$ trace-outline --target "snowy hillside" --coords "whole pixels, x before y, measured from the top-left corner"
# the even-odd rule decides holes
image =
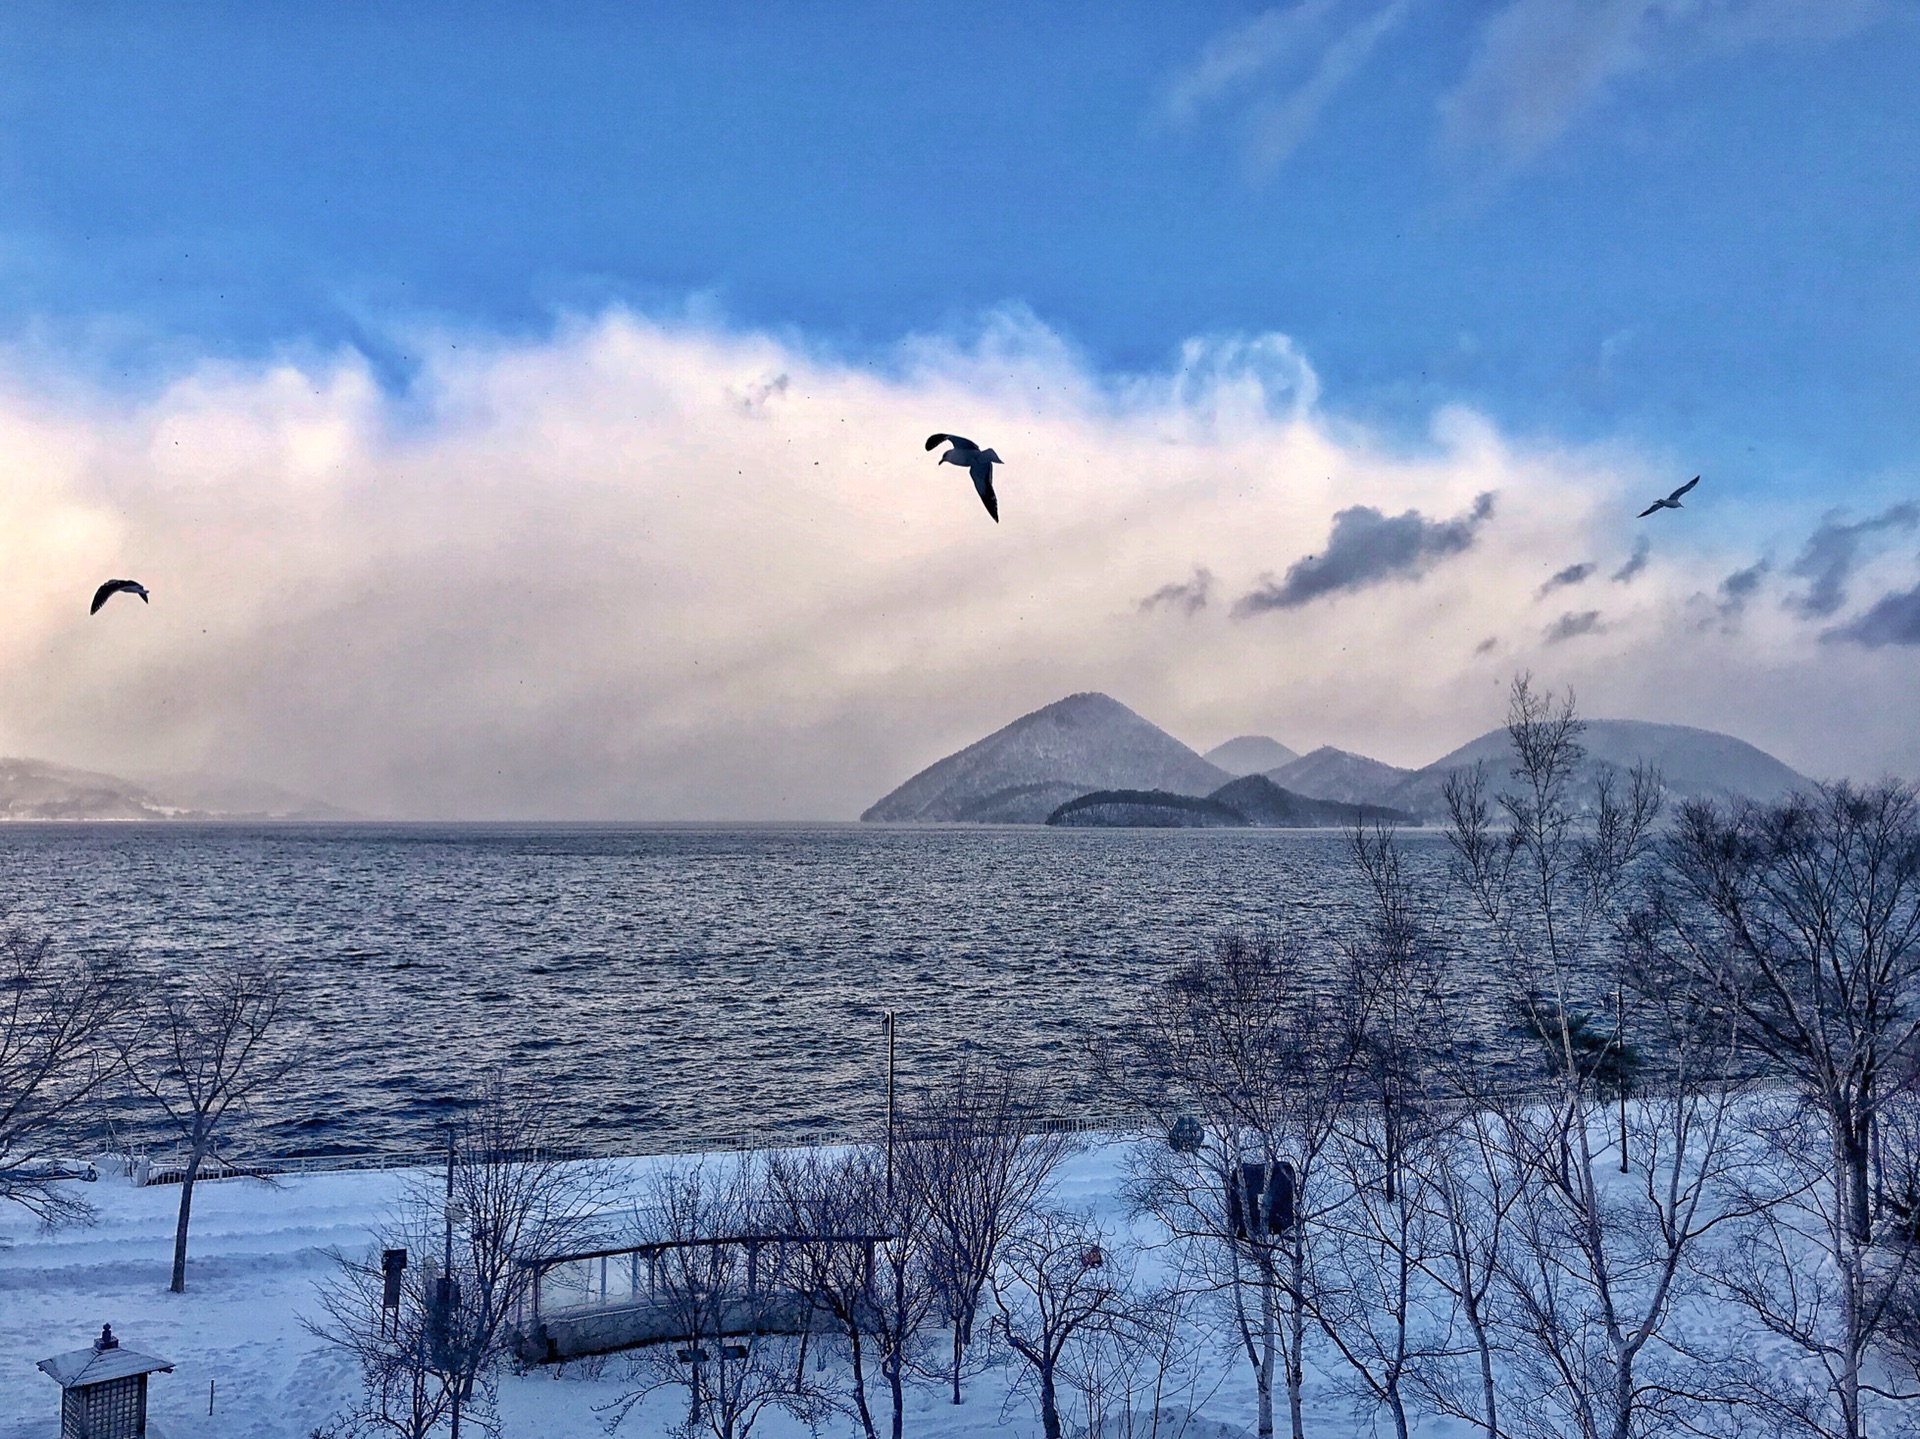
[[[1236,777],[1267,772],[1299,759],[1298,753],[1268,736],[1247,735],[1234,738],[1206,752],[1205,759],[1227,773]]]
[[[1323,746],[1287,765],[1267,772],[1267,777],[1279,786],[1314,798],[1350,804],[1385,803],[1381,798],[1413,772],[1331,746]]]
[[[1587,753],[1583,786],[1590,790],[1601,765],[1625,772],[1642,761],[1658,769],[1671,803],[1690,798],[1773,800],[1810,782],[1770,754],[1732,736],[1695,727],[1630,720],[1587,721],[1579,741]],[[1490,781],[1498,785],[1507,780],[1513,750],[1505,727],[1488,732],[1387,789],[1379,801],[1431,817],[1444,813],[1444,788],[1448,775],[1482,764]]]
[[[63,766],[29,758],[0,758],[0,817],[12,820],[157,820],[175,817],[177,810],[143,787],[115,776]]]
[[[1231,778],[1188,747],[1107,695],[1083,692],[1023,716],[976,743],[929,766],[873,805],[860,817],[867,821],[955,821],[1038,823],[1062,803],[1081,794],[1100,789],[1157,789],[1202,797]]]
[[[344,819],[352,816],[323,802],[264,783],[202,773],[155,776],[137,782],[114,775],[59,765],[34,758],[0,758],[0,820],[89,821],[195,819]]]

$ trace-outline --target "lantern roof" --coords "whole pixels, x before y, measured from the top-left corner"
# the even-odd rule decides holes
[[[101,1336],[90,1347],[51,1357],[38,1362],[37,1367],[54,1379],[65,1389],[89,1387],[119,1379],[155,1372],[171,1372],[174,1362],[121,1347],[109,1326],[103,1325]]]

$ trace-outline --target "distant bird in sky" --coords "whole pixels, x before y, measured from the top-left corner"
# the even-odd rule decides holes
[[[1668,508],[1677,509],[1682,508],[1681,498],[1699,483],[1700,476],[1696,475],[1693,479],[1678,488],[1665,498],[1657,499],[1637,517],[1643,518],[1659,510]]]
[[[951,463],[967,469],[972,477],[975,487],[989,515],[998,523],[997,501],[992,484],[992,465],[1003,462],[993,449],[982,450],[972,441],[953,434],[937,433],[928,438],[925,448],[930,452],[943,442],[952,445],[940,458],[940,463]]]
[[[97,614],[106,602],[117,593],[125,593],[137,595],[144,603],[149,603],[148,590],[138,581],[127,579],[111,579],[99,586],[94,595],[90,607],[90,614]]]

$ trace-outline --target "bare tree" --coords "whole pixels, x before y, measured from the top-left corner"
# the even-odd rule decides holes
[[[1501,1439],[1499,1392],[1495,1369],[1497,1327],[1495,1283],[1503,1258],[1508,1213],[1523,1182],[1501,1154],[1499,1121],[1488,1104],[1474,1102],[1470,1085],[1455,1117],[1428,1151],[1432,1176],[1424,1194],[1440,1231],[1427,1271],[1450,1298],[1454,1313],[1467,1330],[1473,1371],[1464,1375],[1446,1356],[1422,1355],[1408,1376],[1427,1406],[1437,1413],[1477,1425],[1486,1439]]]
[[[421,1171],[412,1182],[411,1205],[415,1217],[438,1220],[441,1242],[438,1252],[416,1222],[414,1240],[443,1269],[450,1254],[458,1304],[445,1307],[443,1345],[456,1399],[454,1433],[458,1433],[458,1411],[495,1372],[503,1359],[507,1325],[526,1300],[534,1272],[527,1259],[583,1247],[604,1236],[615,1205],[626,1195],[624,1178],[606,1161],[574,1153],[563,1144],[543,1098],[515,1090],[498,1071],[481,1079],[449,1131],[449,1167],[444,1178]]]
[[[381,1249],[403,1249],[408,1256],[399,1308],[383,1306],[384,1271],[373,1263],[335,1254],[336,1272],[318,1285],[320,1314],[307,1322],[308,1330],[355,1357],[363,1377],[361,1401],[342,1422],[342,1433],[397,1432],[418,1439],[444,1422],[455,1436],[463,1423],[498,1432],[491,1398],[506,1350],[508,1324],[526,1299],[535,1271],[525,1260],[590,1245],[603,1235],[626,1186],[607,1162],[573,1155],[559,1145],[545,1105],[493,1073],[478,1083],[449,1132],[449,1168],[411,1175],[396,1211],[380,1229]]]
[[[1636,916],[1635,939],[1649,954],[1685,974],[1743,1022],[1750,1042],[1793,1087],[1793,1111],[1765,1126],[1783,1170],[1783,1198],[1813,1204],[1807,1219],[1830,1263],[1837,1291],[1816,1303],[1797,1269],[1778,1270],[1772,1295],[1749,1285],[1764,1322],[1777,1322],[1832,1372],[1830,1431],[1851,1438],[1864,1432],[1869,1388],[1862,1370],[1894,1285],[1877,1254],[1873,1174],[1876,1130],[1906,1055],[1920,1036],[1920,796],[1913,787],[1888,781],[1871,787],[1823,786],[1772,805],[1741,805],[1729,811],[1705,802],[1687,804],[1663,850],[1664,890]],[[1797,1250],[1801,1242],[1775,1226],[1787,1222],[1785,1211],[1760,1216],[1764,1227],[1748,1244]],[[1804,1105],[1819,1116],[1818,1132],[1809,1131],[1798,1111]],[[1806,1171],[1820,1153],[1818,1182]]]
[[[1468,893],[1543,1063],[1527,1090],[1497,1105],[1492,1135],[1515,1183],[1505,1242],[1495,1259],[1505,1301],[1512,1366],[1542,1402],[1508,1410],[1511,1426],[1530,1432],[1626,1439],[1664,1421],[1691,1391],[1673,1375],[1645,1370],[1675,1351],[1654,1345],[1667,1323],[1693,1247],[1731,1212],[1719,1202],[1727,1175],[1734,1022],[1684,981],[1658,987],[1657,1021],[1668,1073],[1635,1109],[1641,1130],[1629,1176],[1618,1183],[1605,1174],[1613,1095],[1582,1032],[1581,1016],[1600,1009],[1617,976],[1626,912],[1651,863],[1660,785],[1651,771],[1636,770],[1625,785],[1603,772],[1587,804],[1581,792],[1581,729],[1572,698],[1536,693],[1525,677],[1515,681],[1508,715],[1515,785],[1490,801],[1479,770],[1448,784],[1455,880]]]
[[[133,1085],[155,1102],[183,1139],[188,1153],[181,1183],[170,1290],[184,1291],[189,1227],[194,1187],[204,1164],[224,1135],[226,1122],[256,1095],[279,1084],[302,1060],[298,1050],[280,1041],[292,991],[287,969],[277,961],[258,959],[220,959],[163,980],[136,1029],[123,1040],[123,1053]]]
[[[403,1439],[426,1439],[451,1421],[458,1391],[457,1379],[445,1358],[444,1319],[432,1290],[433,1276],[428,1266],[412,1265],[402,1273],[401,1305],[390,1310],[384,1306],[385,1274],[377,1250],[364,1260],[334,1253],[336,1272],[316,1282],[318,1313],[302,1317],[307,1331],[350,1356],[359,1372],[361,1389],[348,1411],[318,1433],[332,1439],[355,1439],[371,1435],[393,1435]],[[489,1433],[496,1429],[488,1390],[468,1396],[469,1418]],[[431,1227],[429,1216],[415,1216],[419,1222],[406,1227],[409,1237]]]
[[[1430,935],[1431,921],[1405,870],[1392,828],[1355,825],[1349,834],[1349,856],[1364,886],[1365,905],[1337,937],[1346,962],[1345,1022],[1355,1060],[1351,1105],[1338,1117],[1321,1171],[1332,1179],[1318,1222],[1323,1241],[1315,1260],[1311,1296],[1315,1319],[1350,1374],[1349,1387],[1363,1405],[1385,1407],[1400,1439],[1408,1433],[1408,1395],[1423,1364],[1446,1354],[1451,1318],[1447,1289],[1428,1278],[1442,1251],[1444,1231],[1434,1212],[1433,1174],[1444,1115],[1436,1085],[1446,1023],[1440,954]]]
[[[20,926],[0,930],[0,1199],[20,1205],[47,1224],[90,1220],[93,1210],[59,1183],[61,1168],[47,1162],[44,1148],[77,1115],[115,1068],[109,1030],[121,995],[113,966],[57,956],[49,935]]]
[[[1365,907],[1341,937],[1349,974],[1349,1020],[1356,1026],[1365,1098],[1341,1124],[1333,1158],[1347,1199],[1327,1221],[1330,1251],[1317,1273],[1316,1308],[1331,1344],[1350,1366],[1361,1399],[1387,1408],[1399,1431],[1406,1423],[1410,1397],[1434,1412],[1478,1425],[1487,1439],[1500,1439],[1493,1316],[1494,1282],[1508,1208],[1519,1183],[1498,1153],[1483,1022],[1454,996],[1479,988],[1456,973],[1434,897],[1415,888],[1392,828],[1355,826],[1348,840],[1353,866],[1364,882]]]
[[[1397,1439],[1409,1435],[1409,1397],[1418,1390],[1415,1376],[1423,1365],[1452,1357],[1450,1295],[1429,1274],[1444,1257],[1444,1237],[1432,1198],[1423,1145],[1409,1144],[1399,1152],[1400,1175],[1389,1190],[1384,1179],[1378,1136],[1363,1132],[1337,1134],[1322,1160],[1323,1187],[1338,1196],[1338,1202],[1320,1214],[1310,1296],[1313,1316],[1350,1377],[1346,1387],[1365,1408],[1385,1408]]]
[[[1190,1125],[1191,1141],[1135,1150],[1130,1188],[1135,1204],[1161,1221],[1175,1238],[1194,1246],[1209,1284],[1227,1305],[1254,1379],[1261,1439],[1273,1434],[1276,1366],[1281,1369],[1293,1435],[1302,1435],[1308,1251],[1318,1206],[1315,1165],[1355,1087],[1356,1031],[1327,1000],[1321,980],[1305,971],[1299,946],[1267,935],[1228,934],[1149,993],[1128,1027],[1128,1044],[1098,1055],[1103,1081],[1160,1120],[1169,1134]],[[1295,1202],[1293,1221],[1272,1228],[1240,1194],[1250,1174],[1266,1177],[1288,1173]]]
[[[866,1439],[900,1439],[904,1427],[907,1375],[928,1369],[926,1336],[938,1297],[927,1266],[925,1217],[918,1205],[907,1201],[903,1191],[888,1192],[883,1156],[875,1146],[859,1146],[838,1155],[814,1151],[775,1155],[768,1163],[768,1188],[773,1212],[783,1230],[806,1241],[795,1247],[792,1283],[845,1349],[848,1389],[839,1402],[852,1413]],[[885,1236],[876,1242],[846,1241],[835,1236]],[[881,1412],[873,1394],[877,1382],[887,1407]]]
[[[1082,1328],[1063,1352],[1058,1369],[1061,1384],[1076,1394],[1079,1424],[1085,1434],[1103,1439],[1182,1439],[1192,1426],[1196,1410],[1220,1388],[1222,1377],[1198,1361],[1206,1342],[1194,1319],[1205,1290],[1190,1284],[1191,1249],[1177,1245],[1171,1251],[1172,1271],[1163,1284],[1147,1289],[1134,1288],[1116,1297],[1122,1302],[1098,1324]]]
[[[1093,1330],[1122,1321],[1132,1281],[1130,1257],[1115,1249],[1111,1237],[1087,1216],[1041,1208],[1029,1214],[1007,1239],[1001,1264],[989,1282],[997,1309],[993,1322],[1033,1379],[1045,1439],[1063,1439],[1059,1390],[1068,1348]]]
[[[672,1320],[677,1339],[641,1350],[633,1362],[631,1387],[607,1409],[609,1429],[624,1421],[647,1397],[663,1389],[685,1388],[689,1399],[687,1418],[674,1431],[682,1436],[709,1435],[714,1439],[746,1439],[763,1416],[780,1410],[812,1425],[828,1411],[830,1401],[806,1372],[810,1334],[794,1317],[807,1315],[808,1306],[794,1284],[798,1271],[785,1268],[792,1250],[770,1244],[764,1252],[744,1241],[779,1211],[769,1204],[761,1168],[754,1156],[742,1155],[735,1162],[677,1165],[652,1176],[636,1215],[637,1239],[657,1245],[654,1292]]]
[[[1038,1095],[1017,1066],[1003,1064],[992,1066],[965,1065],[943,1084],[923,1091],[907,1104],[895,1149],[898,1186],[923,1215],[928,1268],[952,1342],[952,1403],[960,1404],[963,1363],[982,1296],[1008,1237],[1038,1203],[1055,1168],[1075,1146],[1070,1135],[1037,1129],[1034,1120],[1042,1109]]]

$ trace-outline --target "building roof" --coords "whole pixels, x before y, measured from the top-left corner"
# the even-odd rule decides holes
[[[170,1372],[175,1365],[170,1361],[121,1347],[116,1343],[107,1348],[93,1346],[42,1360],[36,1366],[54,1379],[65,1389],[95,1385],[150,1372]]]

